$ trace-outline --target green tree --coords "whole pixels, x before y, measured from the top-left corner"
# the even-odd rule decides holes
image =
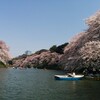
[[[55,46],[54,44],[49,50],[52,52],[56,52],[57,48],[56,44]]]

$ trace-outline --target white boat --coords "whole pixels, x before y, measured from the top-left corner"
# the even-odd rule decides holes
[[[69,75],[56,75],[54,76],[56,80],[79,80],[83,78],[85,76],[83,75],[76,75],[74,72],[73,74],[69,73],[67,74]]]

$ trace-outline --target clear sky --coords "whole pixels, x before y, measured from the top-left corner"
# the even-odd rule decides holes
[[[13,56],[17,56],[22,54],[27,50],[34,52],[41,49],[48,49],[53,45],[59,45],[64,43],[68,41],[76,34],[85,30],[86,30],[85,19],[100,9],[100,0],[0,0],[0,40],[2,40],[6,42],[10,47],[10,51]]]

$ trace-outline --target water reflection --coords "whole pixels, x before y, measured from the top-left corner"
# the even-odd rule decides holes
[[[72,81],[72,89],[75,90],[76,88],[76,81]]]

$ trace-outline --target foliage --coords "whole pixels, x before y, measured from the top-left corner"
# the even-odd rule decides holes
[[[7,66],[2,62],[0,60],[0,68],[5,67]]]
[[[63,54],[64,53],[64,49],[68,44],[69,43],[65,43],[61,45],[60,45],[56,48],[56,52],[60,54]]]
[[[85,32],[82,32],[73,37],[72,39],[68,45],[69,46],[66,46],[64,50],[64,54],[61,58],[60,60],[60,64],[67,70],[71,70],[71,71],[82,68],[84,69],[84,67],[92,67],[96,68],[97,66],[99,69],[100,65],[100,11],[98,12],[93,16],[87,19],[86,22],[87,23],[89,27],[88,28]]]
[[[96,67],[94,68],[100,67],[100,41],[89,41],[91,42],[87,42],[85,45],[85,46],[82,47],[80,51],[81,57],[84,61],[84,65],[88,67]]]
[[[10,65],[13,65],[13,60],[9,60],[7,63]]]
[[[61,54],[65,53],[64,52],[64,48],[68,45],[68,43],[64,43],[64,44],[58,46],[54,45],[49,49],[51,52],[55,52]]]
[[[57,47],[58,46],[54,45],[49,49],[51,52],[56,52]]]
[[[32,53],[32,52],[28,50],[26,51],[25,52],[26,55],[31,55]]]
[[[41,50],[35,52],[35,54],[41,54],[43,52],[49,51],[45,49],[41,49]]]
[[[25,54],[21,54],[23,55],[19,55],[19,56],[12,59],[12,60],[16,60],[26,58],[28,56]]]

